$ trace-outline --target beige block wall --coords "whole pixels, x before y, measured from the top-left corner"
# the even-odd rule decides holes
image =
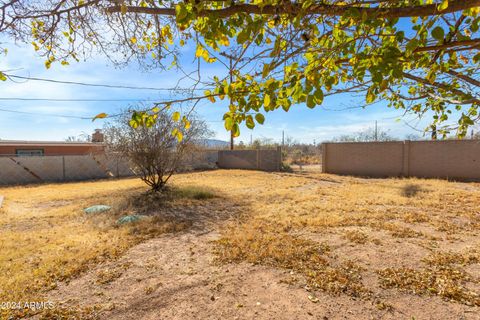
[[[39,179],[31,174],[20,165],[15,162],[9,157],[0,157],[0,185],[10,185],[31,183],[35,183],[42,182]],[[14,157],[13,160],[17,160]]]
[[[450,140],[448,141],[420,141],[410,142],[409,155],[409,169],[408,174],[412,176],[423,177],[431,177],[448,178],[464,180],[480,180],[480,140]]]
[[[281,149],[268,149],[266,150],[224,150],[218,151],[218,167],[228,169],[249,169],[253,170],[276,171],[280,171],[281,159]]]
[[[220,168],[231,169],[257,169],[257,150],[222,150],[218,152],[218,165]]]
[[[330,173],[376,177],[399,176],[410,176],[430,178],[447,178],[463,180],[480,180],[480,141],[474,140],[448,140],[446,141],[406,141],[384,142],[350,143],[327,143],[323,145],[323,172]]]
[[[92,179],[107,178],[117,176],[117,159],[103,156],[80,155],[82,156],[57,156],[35,157],[0,157],[0,185],[15,185],[35,183],[64,181],[87,180]],[[125,160],[121,159],[118,162],[118,176],[131,176],[133,173]]]
[[[323,161],[322,166],[324,172],[342,174],[369,176],[375,177],[398,176],[402,174],[403,166],[403,142],[376,142],[374,143],[329,143],[323,144]]]

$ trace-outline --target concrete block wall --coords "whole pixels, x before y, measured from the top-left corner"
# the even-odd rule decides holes
[[[117,177],[135,176],[135,168],[129,164],[127,160],[116,156],[101,154],[94,155],[22,157],[0,157],[0,185],[17,185],[48,182],[76,181]],[[210,150],[197,152],[186,158],[182,166],[181,171],[195,169],[210,169],[218,167],[225,168],[251,169],[269,171],[280,171],[281,153],[279,148],[278,150],[247,150],[223,151]]]
[[[182,166],[184,170],[193,170],[212,169],[217,167],[216,162],[217,164],[218,158],[218,150],[204,150],[202,151],[198,151],[186,156],[183,162]]]
[[[218,167],[228,169],[245,169],[269,171],[280,171],[281,163],[281,148],[276,149],[254,150],[224,150],[218,151]]]
[[[48,182],[75,181],[115,177],[130,176],[135,175],[133,171],[125,160],[117,157],[108,157],[104,155],[82,155],[78,156],[51,156],[29,157],[0,157],[0,185],[17,185]]]
[[[323,160],[322,171],[328,173],[355,175],[374,177],[410,176],[430,178],[445,178],[476,181],[480,180],[480,140],[441,140],[439,141],[409,141],[342,143],[323,143]]]

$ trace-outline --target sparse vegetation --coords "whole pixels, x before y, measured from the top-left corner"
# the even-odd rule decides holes
[[[426,268],[418,270],[407,268],[390,268],[378,271],[380,278],[381,285],[386,288],[396,288],[400,290],[415,294],[423,294],[438,295],[446,299],[456,301],[470,305],[480,306],[480,298],[478,294],[462,285],[466,282],[471,282],[472,278],[462,270],[448,266],[441,266],[443,267]]]
[[[28,188],[23,187],[3,188],[0,193],[7,198],[0,212],[0,230],[2,234],[0,261],[6,261],[0,264],[0,282],[2,286],[0,293],[0,301],[40,301],[45,292],[56,287],[59,281],[68,281],[101,262],[118,258],[129,248],[146,239],[165,233],[182,231],[192,226],[195,216],[190,219],[184,217],[179,213],[191,211],[190,201],[202,201],[217,197],[213,191],[204,187],[187,187],[178,186],[170,188],[165,194],[149,194],[138,179],[128,179],[119,181],[106,181],[37,186]],[[135,224],[118,227],[114,223],[120,215],[131,212],[142,212],[150,215]],[[85,216],[82,209],[90,205],[99,203],[110,204],[115,211],[94,216]],[[112,270],[103,270],[98,273],[97,284],[105,284],[118,278],[127,267]],[[13,310],[0,310],[0,318],[11,316]],[[59,310],[60,314],[71,314],[75,312],[67,308]],[[180,214],[171,216],[164,214],[167,208]],[[24,313],[15,311],[13,315],[20,316]]]
[[[361,231],[357,230],[349,230],[344,233],[344,238],[345,238],[350,241],[359,244],[365,244],[369,239],[368,235],[365,233]]]
[[[230,236],[218,240],[217,253],[220,261],[227,262],[236,262],[243,261],[291,270],[305,276],[312,287],[335,294],[345,293],[354,296],[362,296],[368,294],[368,290],[362,285],[360,271],[363,269],[351,261],[346,261],[338,265],[332,264],[328,256],[330,249],[327,245],[300,238],[281,231],[283,227],[272,224],[263,224],[257,225],[252,221],[242,225],[233,227],[227,232]]]
[[[416,196],[418,193],[422,191],[422,190],[418,185],[414,184],[406,184],[406,185],[402,187],[402,195],[409,198]]]
[[[416,295],[418,299],[427,299],[432,295],[441,297],[450,303],[478,306],[478,276],[474,273],[480,261],[478,244],[480,191],[477,184],[461,184],[447,181],[414,179],[366,179],[319,174],[275,173],[220,170],[176,175],[168,188],[163,193],[149,193],[139,180],[132,179],[8,188],[0,189],[6,200],[0,212],[0,228],[2,235],[0,259],[7,262],[0,265],[1,300],[40,300],[61,282],[68,281],[92,269],[95,286],[112,287],[129,273],[130,264],[124,262],[107,265],[107,261],[115,261],[134,245],[162,234],[189,230],[219,230],[218,240],[208,244],[215,254],[218,268],[246,262],[272,270],[284,270],[286,275],[281,281],[284,285],[305,287],[312,302],[321,300],[321,294],[359,298],[379,312],[397,312],[396,291]],[[45,312],[42,316],[72,314],[77,310],[80,318],[106,310],[107,306],[97,307],[93,304],[90,308],[68,306]],[[114,207],[110,213],[87,216],[81,210],[93,204],[106,204]],[[147,216],[136,222],[119,226],[114,223],[119,217],[128,213]],[[149,297],[155,296],[158,282],[142,283],[139,291]],[[402,190],[410,185],[418,185],[424,191],[410,197],[403,196]],[[186,256],[196,258],[199,254],[194,245],[185,247]],[[145,270],[155,270],[159,261],[145,261]],[[2,316],[12,315],[11,311],[2,310]],[[390,289],[387,297],[383,295],[384,289]]]

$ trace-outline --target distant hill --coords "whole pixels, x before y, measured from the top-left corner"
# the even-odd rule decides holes
[[[215,139],[204,139],[198,142],[200,144],[207,148],[211,148],[216,149],[216,148],[220,149],[225,148],[229,146],[229,142],[221,140]]]

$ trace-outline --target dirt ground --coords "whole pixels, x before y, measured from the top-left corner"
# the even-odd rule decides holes
[[[63,283],[48,293],[48,298],[60,305],[90,308],[89,314],[104,319],[464,319],[480,319],[480,309],[476,298],[480,292],[480,266],[476,250],[466,261],[452,261],[461,265],[447,272],[465,271],[468,275],[450,289],[451,276],[435,278],[428,286],[438,288],[430,294],[411,288],[410,283],[419,280],[407,272],[426,270],[426,259],[436,253],[457,253],[479,248],[480,240],[478,229],[480,189],[478,184],[413,179],[401,180],[397,179],[381,180],[330,176],[308,172],[289,174],[273,174],[242,171],[218,171],[177,177],[175,184],[201,180],[202,185],[221,190],[229,216],[218,219],[206,212],[207,220],[194,218],[192,227],[180,232],[163,235],[132,247],[119,260],[103,263],[68,283]],[[304,269],[284,266],[276,260],[265,260],[258,257],[266,250],[274,250],[269,242],[265,248],[246,247],[254,257],[219,261],[216,251],[218,239],[235,239],[235,234],[242,238],[250,231],[241,228],[246,221],[250,228],[264,219],[272,220],[276,216],[279,223],[288,223],[287,234],[319,244],[328,244],[329,252],[325,257],[335,268],[347,260],[359,266],[359,283],[369,291],[368,295],[344,293],[315,286]],[[329,208],[339,214],[348,209],[375,213],[395,223],[376,227],[383,218],[369,224],[316,220]],[[409,271],[397,276],[407,282],[398,281],[395,286],[383,286],[377,271],[389,269]],[[317,205],[322,201],[343,201],[345,204],[329,204],[322,208]],[[284,242],[278,246],[288,254],[289,246]],[[456,295],[459,291],[469,301],[459,301]],[[356,185],[365,190],[365,194],[354,189]],[[313,208],[324,209],[314,213],[310,212]],[[429,277],[428,273],[420,273],[420,277]],[[236,253],[242,245],[236,242]],[[446,262],[440,269],[451,265]]]
[[[247,263],[220,265],[213,262],[212,250],[210,241],[219,237],[214,232],[203,234],[186,232],[182,234],[164,236],[148,241],[133,248],[118,261],[101,265],[80,278],[61,286],[49,295],[49,299],[68,305],[90,306],[95,305],[102,310],[97,315],[103,319],[365,319],[479,319],[479,307],[467,307],[460,304],[447,302],[437,297],[424,297],[407,294],[399,294],[393,291],[384,293],[385,297],[391,298],[393,310],[379,310],[373,301],[352,298],[347,296],[333,296],[326,293],[307,291],[305,282],[300,280],[290,284],[288,280],[296,274],[287,271]],[[110,283],[98,285],[98,276],[102,271],[121,269],[121,274]],[[315,298],[314,302],[310,301],[309,296]]]
[[[57,280],[53,289],[41,290],[42,299],[55,302],[54,310],[37,314],[34,319],[368,319],[480,319],[480,184],[417,179],[368,179],[327,175],[312,171],[289,173],[269,173],[235,170],[218,170],[177,175],[171,183],[177,187],[195,186],[198,190],[183,198],[175,205],[166,205],[158,199],[148,203],[148,214],[182,227],[169,227],[161,234],[136,242],[116,256],[104,259],[64,280]],[[80,184],[35,187],[28,189],[31,197],[39,194],[34,208],[59,210],[64,217],[71,211],[77,216],[82,215],[71,203],[80,197],[77,190],[103,190],[112,200],[111,205],[121,207],[114,198],[123,198],[128,190],[143,190],[139,181],[128,179]],[[79,227],[98,224],[96,219],[81,217],[68,223],[78,230],[77,243],[90,245],[85,239],[118,236],[118,241],[142,228],[144,224],[130,226],[119,234],[104,221],[98,234]],[[21,189],[3,191],[7,196],[6,210],[20,210],[26,201],[17,194]],[[8,225],[0,225],[2,229],[29,230],[25,225],[9,221]],[[45,196],[45,188],[57,195],[62,188],[71,192],[55,198]],[[101,198],[83,197],[82,207]],[[102,242],[91,242],[93,246],[115,243],[102,238]],[[73,263],[69,255],[62,265]],[[26,270],[34,270],[25,260]],[[113,197],[109,189],[116,190]]]

